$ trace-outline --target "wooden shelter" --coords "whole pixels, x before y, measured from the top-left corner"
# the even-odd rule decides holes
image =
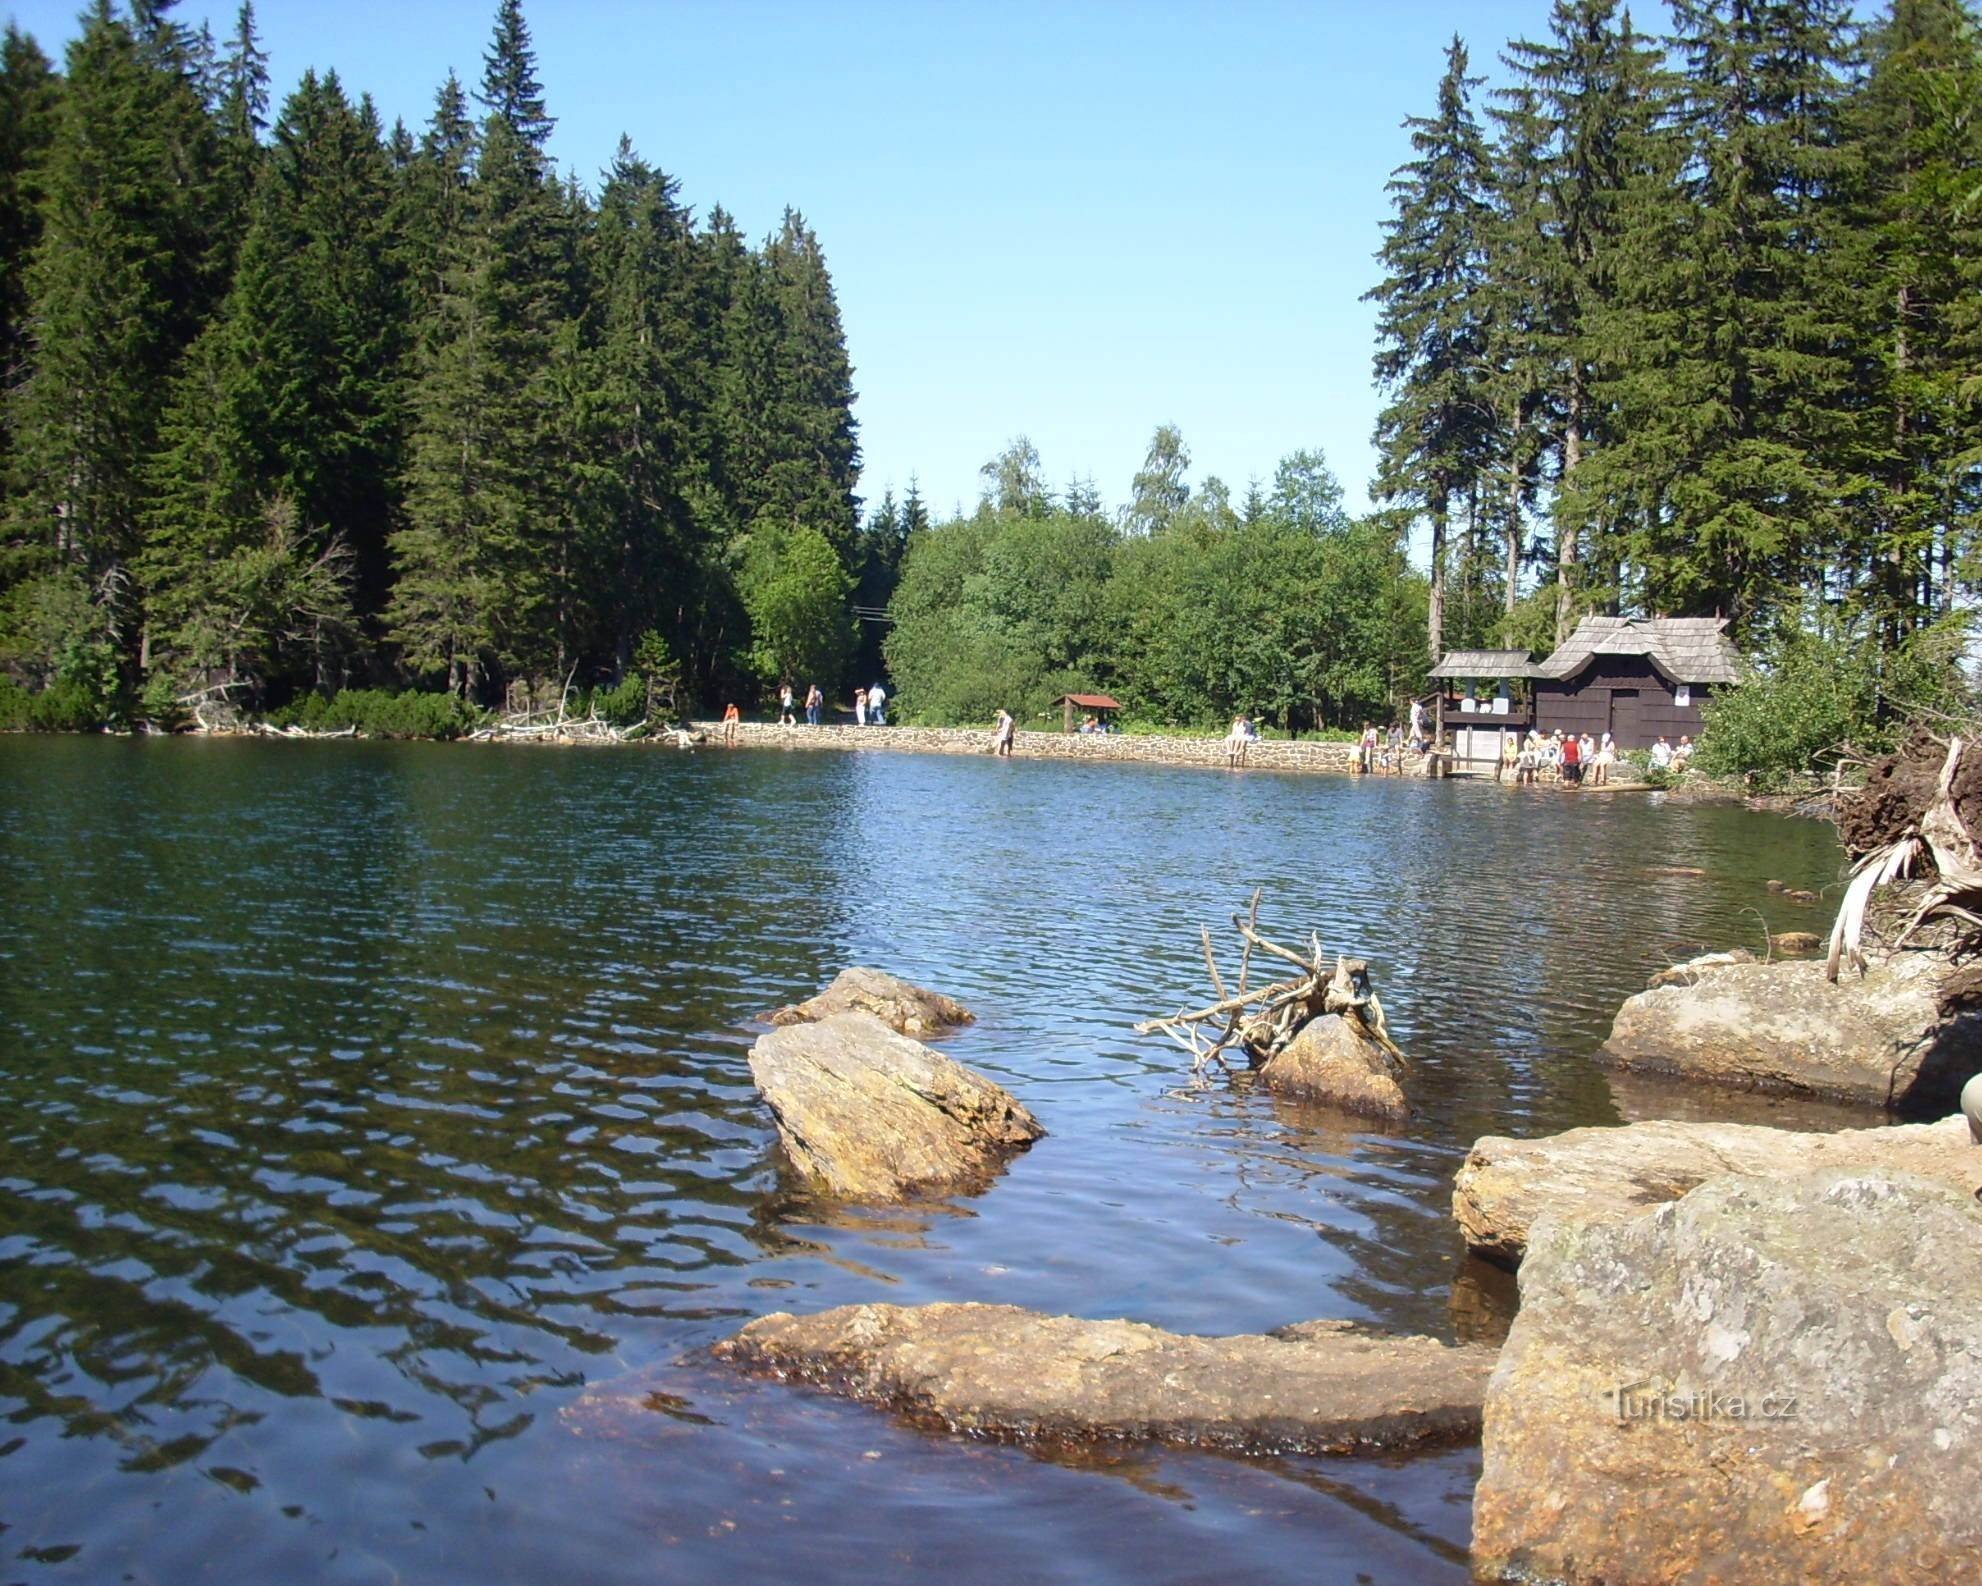
[[[1649,748],[1662,736],[1698,735],[1702,724],[1701,707],[1712,688],[1738,681],[1742,669],[1739,653],[1725,633],[1725,618],[1643,618],[1587,616],[1556,651],[1533,668],[1536,725],[1542,733],[1611,733],[1621,749]]]
[[[1475,649],[1450,651],[1427,675],[1440,685],[1436,701],[1434,737],[1437,742],[1449,744],[1455,760],[1494,762],[1501,757],[1504,733],[1522,734],[1534,721],[1525,702],[1515,700],[1507,684],[1532,677],[1535,667],[1526,650]],[[1497,683],[1495,693],[1481,699],[1474,688],[1451,693],[1449,684]]]
[[[1063,708],[1063,733],[1075,733],[1075,709],[1094,714],[1104,725],[1114,713],[1122,708],[1119,702],[1104,694],[1068,693],[1055,702]]]

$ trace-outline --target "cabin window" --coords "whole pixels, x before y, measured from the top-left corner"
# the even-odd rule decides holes
[[[1674,700],[1677,707],[1684,708],[1689,707],[1691,702],[1690,695],[1690,685],[1682,684],[1676,685]]]

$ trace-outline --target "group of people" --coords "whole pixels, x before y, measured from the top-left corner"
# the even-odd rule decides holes
[[[1240,768],[1245,765],[1249,748],[1259,740],[1260,734],[1257,726],[1246,713],[1242,712],[1234,718],[1225,741],[1228,767]]]
[[[853,690],[851,709],[857,726],[886,725],[887,691],[878,680],[869,688]],[[816,683],[808,687],[802,703],[807,725],[820,726],[826,697]],[[780,686],[778,725],[794,727],[797,723],[795,712],[796,696],[792,685],[788,681]],[[725,723],[731,719],[726,713]]]
[[[1663,734],[1650,750],[1650,764],[1653,769],[1683,772],[1690,763],[1693,752],[1690,736],[1682,735],[1679,743],[1675,748]]]
[[[1392,723],[1385,731],[1366,721],[1359,739],[1355,767],[1359,773],[1402,774],[1407,740],[1404,727],[1399,723]],[[1415,730],[1420,724],[1416,719],[1421,713],[1420,707],[1413,701],[1414,729],[1409,745],[1415,750],[1423,746]]]
[[[878,680],[869,688],[856,688],[853,692],[851,709],[857,725],[885,726],[888,693]],[[779,687],[777,723],[781,726],[797,726],[798,698],[792,684],[786,681]],[[802,704],[806,722],[810,726],[820,726],[826,696],[816,683],[806,689]],[[733,747],[737,741],[741,718],[737,703],[729,702],[726,707],[722,719],[723,744]]]
[[[1610,769],[1620,756],[1612,734],[1607,730],[1600,735],[1565,733],[1559,728],[1546,736],[1531,728],[1525,736],[1510,731],[1503,735],[1502,757],[1495,769],[1495,780],[1502,780],[1510,771],[1516,784],[1549,781],[1566,786],[1607,785]]]

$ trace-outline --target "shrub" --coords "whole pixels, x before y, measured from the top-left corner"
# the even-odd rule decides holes
[[[1967,619],[1956,617],[1917,632],[1896,646],[1884,648],[1866,626],[1820,610],[1764,645],[1746,679],[1708,702],[1695,764],[1712,775],[1749,777],[1757,786],[1780,787],[1799,774],[1830,769],[1847,749],[1878,752],[1891,747],[1910,715],[1920,710],[1953,713],[1963,710],[1967,688],[1958,665]]]
[[[482,713],[455,695],[411,690],[396,694],[386,690],[345,690],[327,698],[317,694],[306,695],[268,718],[277,726],[297,725],[309,731],[332,732],[353,729],[364,736],[393,739],[453,739],[474,728],[482,719]]]

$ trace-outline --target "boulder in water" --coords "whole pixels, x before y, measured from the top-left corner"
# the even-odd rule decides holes
[[[1550,1217],[1537,1225],[1521,1281],[1521,1305],[1487,1392],[1483,1466],[1474,1505],[1473,1566],[1482,1579],[1680,1586],[1770,1580],[1817,1586],[1931,1586],[1982,1579],[1982,1327],[1982,1209],[1958,1190],[1908,1174],[1848,1168],[1783,1180],[1724,1176],[1655,1211],[1618,1224]]]
[[[974,1021],[974,1013],[952,998],[911,984],[885,972],[864,966],[844,969],[822,993],[802,1003],[776,1009],[764,1016],[774,1027],[813,1022],[844,1012],[862,1012],[872,1015],[899,1033],[918,1038],[939,1034]]]
[[[1401,1122],[1410,1111],[1397,1077],[1401,1064],[1365,1033],[1353,1016],[1329,1013],[1311,1018],[1288,1043],[1258,1069],[1259,1080],[1271,1089],[1372,1118]]]
[[[1598,1059],[1621,1068],[1678,1074],[1736,1087],[1783,1090],[1934,1116],[1951,1109],[1963,1083],[1982,1067],[1982,1011],[1944,954],[1908,950],[1874,963],[1866,974],[1830,982],[1822,962],[1691,963],[1685,980],[1654,987],[1625,1001]]]
[[[869,1013],[853,1011],[769,1031],[757,1040],[749,1057],[751,1073],[771,1108],[787,1158],[802,1176],[847,1199],[888,1201],[916,1193],[980,1187],[1001,1168],[1004,1158],[1045,1133],[1012,1094],[947,1057],[893,1030]]]

